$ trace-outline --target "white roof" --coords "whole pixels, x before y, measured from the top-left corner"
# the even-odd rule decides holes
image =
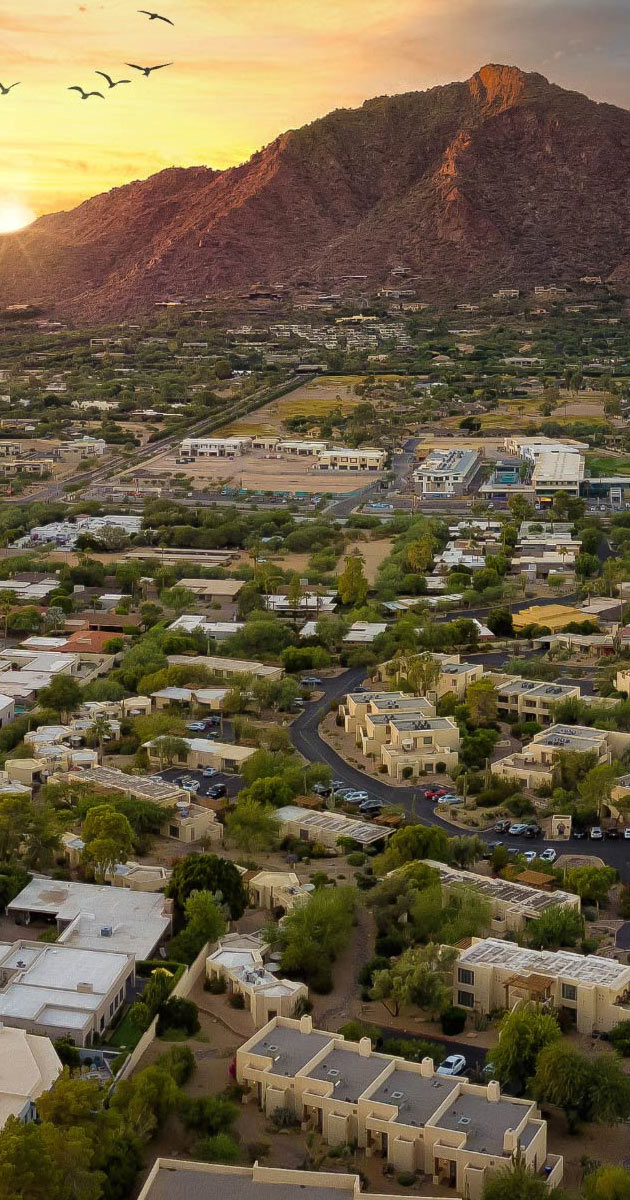
[[[586,985],[617,987],[624,985],[630,980],[630,967],[615,960],[595,955],[585,955],[559,950],[554,952],[533,950],[519,946],[515,943],[492,938],[488,938],[477,942],[460,954],[459,962],[499,965],[518,973],[529,972],[571,979]]]
[[[23,945],[17,942],[12,946],[1,947],[5,951],[0,960],[1,969],[16,972],[5,990],[0,990],[0,1019],[28,1021],[54,1027],[82,1029],[101,1005],[103,999],[128,970],[131,960],[128,954],[72,948],[61,945]],[[89,990],[77,989],[82,985],[89,985]]]
[[[133,954],[137,960],[150,958],[157,945],[170,929],[170,906],[163,896],[71,881],[62,881],[39,877],[32,880],[9,905],[7,911],[14,912],[25,911],[51,915],[61,922],[69,922],[55,945],[89,950],[110,951],[114,950]],[[106,928],[111,929],[111,936],[104,936],[101,931]]]
[[[0,1029],[0,1129],[10,1116],[20,1117],[28,1101],[36,1100],[39,1095],[51,1088],[62,1069],[62,1065],[49,1038],[31,1034],[23,1029],[4,1026]]]
[[[344,642],[359,643],[370,643],[377,637],[385,632],[387,628],[387,623],[374,623],[357,621],[351,627],[349,631],[344,638]]]

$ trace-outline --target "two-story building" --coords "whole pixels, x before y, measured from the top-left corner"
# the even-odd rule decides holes
[[[560,755],[569,752],[594,754],[596,766],[609,763],[630,749],[630,734],[588,727],[556,724],[536,735],[523,749],[491,763],[491,773],[504,778],[513,778],[523,781],[527,787],[535,788],[553,783],[555,766]]]

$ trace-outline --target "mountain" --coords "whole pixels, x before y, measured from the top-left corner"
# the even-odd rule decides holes
[[[330,286],[336,276],[366,274],[371,285],[384,283],[395,266],[410,268],[422,297],[479,293],[497,285],[524,286],[594,274],[630,282],[630,112],[563,89],[516,67],[487,65],[465,82],[369,101],[357,110],[338,110],[302,128],[284,133],[243,165],[220,172],[207,168],[171,169],[88,200],[72,211],[42,217],[26,230],[0,238],[0,304],[29,303],[94,321],[149,310],[155,301],[177,296],[193,298],[303,280]]]

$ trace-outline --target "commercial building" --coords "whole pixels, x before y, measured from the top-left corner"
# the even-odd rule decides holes
[[[234,436],[225,438],[215,437],[185,438],[180,445],[179,454],[181,458],[193,459],[199,457],[233,458],[248,452],[251,448],[251,438]]]
[[[571,450],[559,450],[543,451],[538,457],[532,475],[532,482],[537,496],[542,501],[545,497],[561,491],[573,496],[579,496],[581,483],[584,479],[585,465],[583,456]]]
[[[4,1025],[23,1029],[27,1032],[54,1039],[68,1037],[79,1046],[87,1046],[108,1027],[131,991],[135,975],[133,955],[106,949],[83,949],[57,944],[48,946],[40,942],[19,941],[0,945],[0,1022]]]
[[[366,471],[377,472],[383,470],[386,462],[386,451],[372,448],[352,449],[341,447],[336,447],[332,449],[321,451],[318,456],[317,469],[335,471]]]
[[[551,891],[476,873],[452,867],[438,861],[426,860],[427,864],[438,873],[444,894],[454,889],[469,888],[481,896],[491,905],[491,922],[490,931],[497,934],[514,933],[523,931],[531,920],[535,920],[548,910],[558,908],[580,910],[580,898],[575,894],[559,890]]]
[[[498,714],[502,719],[518,718],[519,721],[535,721],[542,725],[548,725],[553,719],[555,706],[568,699],[580,699],[582,689],[576,684],[561,684],[541,683],[516,677],[504,679],[498,676],[496,690]]]
[[[606,731],[590,727],[556,724],[536,735],[522,750],[491,763],[491,772],[501,777],[519,779],[528,787],[535,788],[553,783],[555,766],[560,755],[567,752],[594,753],[598,765],[610,763],[613,759],[622,755],[630,748],[630,734],[616,731]]]
[[[413,479],[420,495],[436,497],[448,497],[466,495],[479,469],[481,460],[478,450],[450,449],[436,449],[430,452],[428,456],[413,473]]]
[[[36,1118],[36,1099],[52,1087],[62,1070],[62,1064],[49,1038],[29,1033],[24,1029],[3,1025],[0,1029],[0,1130],[11,1116],[27,1124]]]
[[[533,1002],[558,1011],[583,1035],[590,1036],[595,1032],[607,1033],[620,1021],[630,1019],[630,967],[613,959],[590,954],[584,955],[566,951],[541,951],[525,948],[508,941],[473,938],[470,947],[460,950],[454,969],[453,1003],[485,1014],[502,1008],[509,1011],[519,1002]]]
[[[339,839],[349,839],[361,846],[371,845],[387,840],[392,833],[391,829],[369,822],[350,818],[338,813],[318,811],[295,805],[287,805],[276,810],[275,815],[280,827],[282,837],[290,836],[300,841],[320,844],[330,849],[337,849]]]
[[[261,1028],[276,1016],[292,1016],[299,998],[308,1000],[308,988],[306,984],[279,977],[266,964],[266,956],[269,948],[259,935],[234,933],[220,939],[216,948],[206,959],[206,976],[208,980],[224,979],[228,995],[241,994],[256,1028]]]
[[[579,455],[589,450],[589,445],[572,439],[562,440],[562,441],[541,435],[532,437],[517,435],[506,436],[504,443],[504,449],[508,453],[536,465],[542,453],[573,453]]]
[[[431,1058],[415,1063],[373,1051],[368,1037],[357,1043],[344,1041],[343,1037],[314,1029],[310,1016],[299,1021],[276,1017],[236,1052],[236,1075],[246,1094],[269,1115],[277,1108],[290,1108],[306,1130],[318,1131],[325,1142],[332,1145],[355,1143],[369,1156],[379,1155],[397,1171],[421,1171],[437,1184],[474,1200],[480,1199],[487,1179],[494,1171],[508,1168],[517,1158],[554,1188],[562,1181],[563,1159],[547,1153],[547,1127],[533,1101],[502,1095],[498,1082],[475,1086],[463,1078],[437,1076]]]
[[[33,879],[7,906],[7,914],[19,925],[29,926],[33,922],[47,923],[56,927],[59,936],[54,948],[61,947],[109,953],[115,950],[138,960],[150,959],[170,933],[172,925],[172,902],[161,896],[72,881],[54,880],[40,876]]]
[[[154,1163],[137,1200],[209,1200],[220,1193],[227,1200],[261,1200],[263,1194],[267,1200],[359,1200],[362,1195],[360,1178],[357,1174],[263,1167],[256,1164],[251,1167],[233,1167],[192,1161],[157,1158]],[[399,1200],[392,1195],[379,1193],[372,1200]]]

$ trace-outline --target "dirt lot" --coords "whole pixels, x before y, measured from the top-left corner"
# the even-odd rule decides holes
[[[287,434],[285,421],[297,416],[311,416],[316,420],[339,408],[346,415],[361,401],[355,394],[355,386],[362,381],[362,377],[340,377],[330,376],[303,383],[301,387],[261,408],[254,414],[247,415],[219,431],[219,436],[261,434]]]
[[[273,492],[321,494],[330,493],[346,495],[381,477],[380,473],[317,471],[312,457],[273,457],[265,451],[258,451],[233,458],[201,458],[186,464],[177,463],[175,453],[166,450],[143,465],[143,472],[150,476],[180,475],[191,481],[194,488],[214,490],[226,486]]]

